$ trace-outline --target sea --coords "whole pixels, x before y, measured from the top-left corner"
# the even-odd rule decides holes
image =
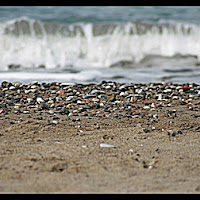
[[[47,82],[82,83],[86,84],[91,83],[99,83],[103,81],[112,81],[124,83],[153,83],[160,82],[185,83],[195,83],[200,84],[200,6],[0,6],[0,82],[6,81],[27,83],[36,81],[40,83]]]

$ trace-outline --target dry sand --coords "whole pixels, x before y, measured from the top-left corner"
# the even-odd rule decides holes
[[[43,89],[39,85],[21,86],[13,86],[9,83],[3,82],[0,91],[0,180],[0,193],[7,193],[200,193],[200,116],[199,111],[200,107],[199,86],[193,86],[180,89],[184,86],[175,86],[161,85],[155,86],[153,90],[149,87],[145,90],[151,92],[150,99],[141,95],[140,89],[134,91],[132,87],[125,89],[119,85],[123,90],[127,91],[132,95],[139,94],[143,99],[132,98],[132,102],[127,103],[125,93],[118,93],[117,98],[121,99],[121,107],[115,105],[113,95],[117,90],[110,91],[110,87],[101,85],[97,87],[101,88],[108,97],[104,102],[101,96],[97,97],[104,103],[103,107],[95,107],[90,99],[83,99],[84,106],[89,106],[86,112],[82,110],[77,114],[71,114],[80,106],[75,103],[68,102],[64,99],[72,95],[69,91],[73,90],[78,98],[95,88],[94,84],[82,89],[74,87],[61,90],[59,86],[55,84],[50,85]],[[161,92],[165,93],[164,89],[168,89],[170,95],[167,100],[159,100],[154,97]],[[37,96],[42,96],[52,105],[50,110],[44,102],[41,108],[41,99]],[[100,147],[101,143],[112,144],[117,148],[106,148]],[[60,100],[54,106],[50,99],[56,96]],[[36,96],[38,101],[31,105],[27,103],[28,98],[34,100]],[[66,107],[68,111],[61,109],[66,113],[59,112],[60,106]],[[177,94],[185,100],[175,100]],[[109,108],[113,109],[110,114],[101,115],[108,112]],[[29,94],[26,88],[33,88]],[[115,111],[112,106],[116,107]]]
[[[173,120],[166,117],[160,117],[155,125],[156,130],[150,132],[146,131],[151,125],[147,119],[136,119],[132,118],[116,119],[77,117],[74,116],[68,121],[67,116],[61,115],[59,124],[53,124],[48,122],[48,115],[42,114],[43,121],[26,114],[17,115],[11,114],[0,117],[0,178],[0,191],[7,193],[200,193],[200,132],[198,132],[199,122],[199,117],[192,117],[195,111],[186,111],[185,106],[176,106],[177,116]],[[166,135],[162,128],[175,131],[182,130],[182,134],[177,134],[175,137]],[[101,148],[100,143],[108,143],[116,146],[116,148]]]

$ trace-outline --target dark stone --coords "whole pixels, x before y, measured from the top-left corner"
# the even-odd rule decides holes
[[[41,69],[45,69],[47,67],[44,65],[39,65],[38,68]]]
[[[142,130],[146,133],[149,133],[151,131],[147,129]]]
[[[70,113],[68,109],[66,107],[62,107],[61,111],[60,109],[60,114],[64,115],[68,115]]]
[[[181,130],[180,130],[176,133],[180,134],[183,134]]]
[[[54,115],[53,120],[60,119],[59,117],[55,116]]]
[[[2,88],[8,88],[13,85],[12,84],[12,83],[5,81],[3,81],[1,85]]]
[[[48,110],[49,110],[49,106],[47,104],[43,103],[38,107],[39,112],[40,111],[45,109]]]
[[[171,136],[175,137],[176,135],[176,133],[174,131]]]
[[[20,65],[13,64],[9,64],[11,65],[8,65],[8,69],[15,70],[20,68]]]

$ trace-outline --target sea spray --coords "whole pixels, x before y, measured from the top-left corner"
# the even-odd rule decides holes
[[[127,64],[131,67],[148,63],[156,58],[170,58],[179,59],[187,57],[191,57],[192,64],[198,63],[200,56],[200,26],[196,24],[178,23],[174,24],[166,23],[150,24],[130,22],[124,23],[100,24],[85,23],[65,24],[46,23],[25,17],[5,21],[0,23],[0,52],[1,56],[0,63],[0,70],[4,70],[13,69],[12,66],[17,66],[20,68],[39,68],[43,67],[47,69],[55,69],[68,67],[91,68],[108,68],[112,66]],[[155,65],[160,63],[160,59],[159,61]]]

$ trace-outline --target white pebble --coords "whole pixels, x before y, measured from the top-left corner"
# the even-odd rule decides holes
[[[116,146],[110,144],[102,143],[101,142],[100,147],[111,148],[116,148]]]
[[[60,123],[58,121],[54,120],[53,119],[52,123],[56,124]]]
[[[148,106],[144,106],[143,109],[150,109],[150,107]]]
[[[39,104],[45,101],[40,97],[37,97],[36,102],[37,100],[38,105]]]
[[[23,113],[27,114],[31,112],[28,111],[23,111]]]
[[[102,103],[99,104],[101,108],[102,107],[105,105]]]
[[[72,96],[70,96],[65,99],[68,101],[69,101],[73,99],[75,97]]]
[[[109,85],[104,88],[108,90],[111,89],[111,85],[110,87]]]
[[[10,90],[15,90],[15,87],[14,86],[10,86],[9,89]]]

